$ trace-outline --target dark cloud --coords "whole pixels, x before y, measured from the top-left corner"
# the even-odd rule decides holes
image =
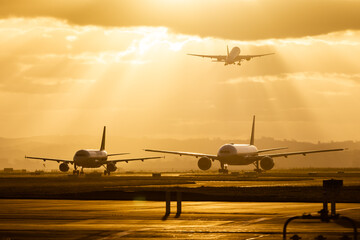
[[[111,27],[146,26],[166,26],[176,32],[194,35],[218,37],[227,39],[248,40],[276,38],[298,37],[323,34],[350,29],[360,29],[360,21],[359,17],[360,7],[360,1],[342,0],[331,0],[327,1],[315,0],[295,0],[291,1],[281,0],[237,1],[233,0],[217,1],[199,0],[195,1],[187,0],[182,1],[150,0],[128,0],[116,1],[112,0],[94,1],[79,0],[74,2],[55,0],[51,1],[45,0],[12,0],[10,1],[0,1],[0,17],[5,18],[13,16],[32,17],[53,17],[61,19],[65,19],[71,23],[79,25],[95,25]]]

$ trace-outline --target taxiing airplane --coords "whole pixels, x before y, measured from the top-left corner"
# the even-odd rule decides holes
[[[188,55],[201,57],[205,57],[217,60],[213,62],[224,62],[224,65],[235,64],[238,62],[237,64],[240,65],[241,65],[241,61],[245,60],[250,61],[252,58],[265,56],[274,54],[275,53],[271,53],[256,55],[240,55],[240,48],[238,47],[234,47],[229,53],[229,49],[227,45],[227,55],[210,55],[190,54],[186,54]]]
[[[233,143],[222,145],[218,151],[217,155],[209,154],[188,152],[170,151],[163,150],[143,149],[146,151],[173,154],[189,156],[193,156],[200,159],[198,161],[198,167],[202,170],[206,170],[210,169],[213,161],[218,160],[220,163],[221,168],[219,170],[220,173],[228,173],[227,165],[247,165],[254,164],[256,172],[261,172],[264,170],[270,170],[274,167],[274,163],[273,158],[280,157],[287,157],[293,155],[303,155],[315,153],[336,151],[340,151],[345,150],[341,148],[333,149],[312,150],[308,151],[287,152],[283,153],[265,153],[268,152],[282,149],[286,149],[286,147],[264,149],[258,150],[254,144],[255,116],[253,118],[252,129],[251,133],[250,144],[235,144]]]
[[[117,170],[116,163],[119,162],[124,162],[128,163],[130,161],[142,161],[150,159],[157,159],[162,157],[153,157],[137,158],[114,160],[108,160],[108,157],[127,154],[129,153],[124,153],[108,154],[105,150],[105,141],[106,127],[104,126],[102,138],[101,146],[99,150],[89,149],[83,149],[76,152],[72,160],[58,159],[38,157],[33,157],[25,156],[25,158],[33,159],[37,159],[45,161],[55,161],[59,163],[62,162],[59,166],[60,171],[65,172],[69,171],[69,164],[75,165],[74,166],[73,174],[75,175],[83,174],[83,168],[98,168],[102,166],[105,168],[104,175],[110,175],[110,172],[113,172]],[[77,171],[77,167],[81,167],[81,172]]]

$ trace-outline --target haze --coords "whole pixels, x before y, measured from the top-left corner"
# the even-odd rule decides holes
[[[145,1],[39,1],[0,1],[0,113],[0,137],[12,138],[57,135],[84,135],[98,136],[105,124],[111,136],[162,138],[249,138],[252,114],[257,116],[256,137],[272,137],[276,139],[295,139],[303,142],[360,140],[360,73],[359,69],[360,43],[360,2],[339,0],[325,1],[246,0],[242,1],[167,1],[163,0]],[[214,54],[226,54],[226,45],[240,47],[242,54],[257,54],[274,51],[275,55],[242,63],[242,67],[217,64],[205,59],[189,57],[185,53]]]

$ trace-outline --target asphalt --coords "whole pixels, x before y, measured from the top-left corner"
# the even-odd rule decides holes
[[[176,205],[174,201],[171,207],[172,211],[167,220],[163,220],[165,209],[165,201],[119,201],[101,200],[97,201],[89,200],[42,200],[20,199],[0,199],[0,239],[101,239],[105,240],[116,239],[245,239],[282,239],[283,223],[290,217],[307,213],[315,215],[322,207],[322,203],[290,203],[262,202],[258,203],[252,202],[183,202],[181,217],[175,218]],[[345,232],[350,238],[352,229],[343,222],[320,223],[319,220],[297,220],[289,224],[288,231],[288,238],[296,234],[305,239],[315,239],[317,235],[322,235],[328,239],[340,239]],[[338,203],[337,208],[337,213],[355,219],[360,223],[360,203]]]

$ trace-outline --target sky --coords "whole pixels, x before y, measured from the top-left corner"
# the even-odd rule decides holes
[[[252,116],[256,115],[256,136],[316,142],[327,141],[360,140],[360,63],[360,2],[353,0],[296,0],[292,1],[280,0],[206,0],[140,0],[106,1],[82,0],[74,1],[16,0],[0,0],[0,137],[13,138],[55,135],[100,135],[103,125],[107,126],[109,134],[116,136],[162,138],[249,138]],[[186,53],[225,55],[227,47],[239,46],[242,54],[276,53],[272,55],[243,62],[241,66],[228,66],[205,59],[190,56]]]

